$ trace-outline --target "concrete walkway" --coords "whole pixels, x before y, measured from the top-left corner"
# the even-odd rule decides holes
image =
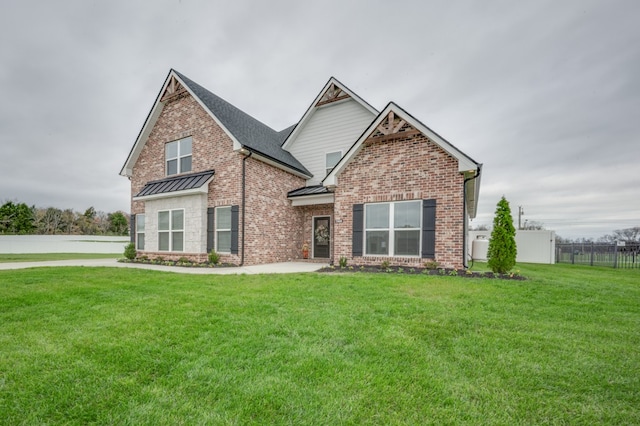
[[[38,267],[80,266],[89,267],[109,267],[134,268],[186,274],[275,274],[290,273],[313,272],[318,270],[327,265],[318,263],[296,262],[288,262],[268,264],[237,267],[204,268],[194,267],[186,267],[168,266],[133,263],[121,263],[114,259],[87,259],[85,260],[70,260],[31,262],[0,263],[0,270],[24,269]]]

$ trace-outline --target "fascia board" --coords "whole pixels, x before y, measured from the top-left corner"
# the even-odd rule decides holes
[[[240,152],[243,148],[244,149],[252,153],[251,157],[270,165],[295,175],[304,179],[309,179],[313,176],[309,176],[295,169],[286,166],[265,156],[250,148],[246,147],[240,146],[240,148],[234,151]]]
[[[132,175],[132,169],[145,144],[154,125],[163,109],[164,105],[160,100],[169,83],[171,76],[174,74],[172,69],[168,74],[145,121],[141,130],[120,172],[120,176],[131,177]]]
[[[292,197],[287,198],[291,200],[292,206],[301,206],[323,204],[334,204],[334,194],[333,193],[329,194],[323,194]]]
[[[158,199],[169,198],[173,198],[191,195],[198,194],[208,194],[208,183],[201,186],[202,187],[186,190],[169,192],[144,196],[136,197],[132,197],[133,201],[146,201]]]

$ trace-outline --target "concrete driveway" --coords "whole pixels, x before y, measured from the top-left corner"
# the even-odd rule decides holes
[[[0,270],[9,270],[39,267],[80,266],[91,267],[109,267],[132,268],[152,270],[175,273],[194,274],[274,274],[291,273],[314,272],[328,265],[326,264],[301,262],[288,262],[238,267],[205,268],[193,267],[181,267],[119,262],[115,259],[88,259],[84,260],[65,260],[55,261],[33,262],[0,263]]]

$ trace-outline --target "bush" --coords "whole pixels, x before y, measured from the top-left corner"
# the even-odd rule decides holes
[[[339,260],[339,265],[341,268],[345,268],[347,265],[348,261],[346,257],[342,256]]]
[[[517,249],[515,241],[515,229],[513,225],[513,220],[508,202],[503,195],[497,206],[493,223],[493,228],[487,254],[489,267],[493,272],[502,274],[506,273],[514,267],[517,253]]]
[[[127,259],[131,260],[135,259],[135,258],[137,254],[135,246],[136,245],[132,242],[125,246],[124,255]]]
[[[209,262],[214,265],[217,265],[219,262],[220,258],[219,254],[216,253],[215,250],[211,250],[211,251],[208,256],[209,258]]]

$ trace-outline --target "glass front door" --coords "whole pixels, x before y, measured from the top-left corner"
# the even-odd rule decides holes
[[[313,258],[330,258],[330,217],[313,217]]]

